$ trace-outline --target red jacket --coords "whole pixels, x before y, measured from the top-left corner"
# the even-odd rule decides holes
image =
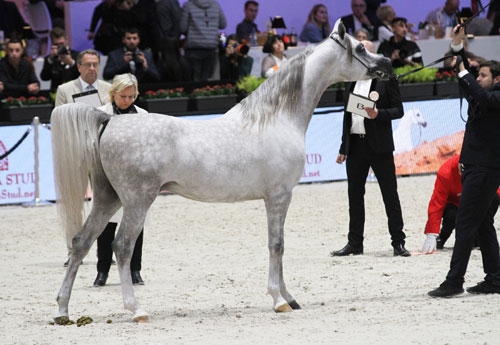
[[[459,173],[458,166],[460,155],[455,155],[444,163],[438,170],[433,193],[429,202],[428,211],[428,218],[424,233],[427,234],[433,233],[438,235],[440,233],[440,229],[442,217],[446,204],[450,203],[455,205],[458,207],[462,190],[461,177]]]
[[[428,218],[424,233],[429,234],[433,233],[438,235],[440,233],[440,229],[442,217],[446,204],[450,203],[455,205],[458,207],[462,191],[461,176],[459,173],[458,166],[460,155],[455,155],[446,161],[438,170],[434,187],[434,190],[428,206]],[[500,194],[500,189],[496,192]]]

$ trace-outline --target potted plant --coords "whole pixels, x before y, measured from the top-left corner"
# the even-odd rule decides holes
[[[236,89],[234,85],[230,83],[222,85],[207,86],[194,89],[190,95],[191,98],[195,100],[197,110],[209,113],[217,112],[224,113],[237,103],[237,98]]]
[[[410,101],[420,99],[427,97],[431,98],[434,94],[434,87],[437,69],[438,68],[425,68],[407,75],[399,79],[398,79],[400,86],[401,96],[404,101]],[[406,66],[394,69],[394,73],[397,75],[403,75],[415,69],[413,66]]]
[[[145,92],[141,99],[141,104],[148,112],[175,115],[186,112],[188,108],[188,97],[185,92],[184,89],[179,87],[180,88],[166,89],[159,89],[155,91],[151,90]]]
[[[29,124],[34,117],[39,117],[41,122],[48,122],[53,108],[52,101],[51,99],[43,96],[33,96],[29,97],[20,97],[16,98],[12,97],[8,97],[1,101],[1,121],[10,122],[18,124]]]
[[[458,85],[456,72],[452,69],[439,69],[436,73],[436,95],[437,95],[443,98],[456,98],[460,96],[459,86]]]

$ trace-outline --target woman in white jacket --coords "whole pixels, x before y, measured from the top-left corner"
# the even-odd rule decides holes
[[[138,95],[138,83],[136,77],[132,74],[128,73],[115,76],[109,94],[109,99],[112,101],[98,108],[106,113],[118,115],[136,113],[140,114],[144,113],[147,114],[147,111],[133,104]],[[117,223],[120,221],[122,213],[120,209],[112,218],[102,233],[97,240],[97,258],[98,256],[97,269],[98,273],[93,285],[97,287],[105,285],[107,280],[109,271],[112,261],[112,243],[114,239]],[[134,285],[143,285],[144,282],[140,274],[142,257],[143,232],[142,230],[136,241],[133,254],[130,265],[131,269],[132,281]]]

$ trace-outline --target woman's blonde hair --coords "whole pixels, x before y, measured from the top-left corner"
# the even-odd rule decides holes
[[[120,92],[129,87],[132,86],[134,87],[134,100],[139,96],[138,87],[138,82],[134,74],[128,73],[124,73],[126,74],[122,74],[116,75],[113,79],[112,86],[109,92],[110,99],[113,99],[113,95]]]

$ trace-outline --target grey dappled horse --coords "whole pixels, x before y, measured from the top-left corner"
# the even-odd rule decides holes
[[[55,321],[62,324],[69,317],[68,304],[79,265],[111,217],[122,206],[123,217],[113,245],[120,277],[124,306],[133,313],[134,321],[148,322],[148,314],[139,305],[134,294],[129,266],[135,241],[141,231],[147,212],[161,189],[195,200],[207,202],[233,202],[258,199],[263,199],[266,207],[268,224],[269,271],[268,290],[273,299],[273,308],[277,313],[301,308],[286,288],[283,276],[282,258],[284,250],[284,224],[293,189],[302,175],[305,161],[305,134],[313,112],[322,94],[329,85],[337,82],[376,78],[388,79],[392,72],[390,60],[365,51],[363,45],[347,34],[342,23],[338,20],[330,37],[291,59],[255,91],[219,118],[199,121],[181,119],[160,114],[112,116],[82,104],[68,104],[55,108],[51,117],[53,154],[59,212],[67,235],[73,237],[70,263],[58,295],[59,313]],[[83,226],[83,200],[89,177],[93,188],[93,207]]]

